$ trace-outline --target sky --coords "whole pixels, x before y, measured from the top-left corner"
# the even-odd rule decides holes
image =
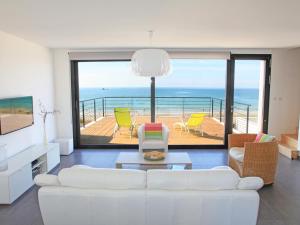
[[[188,59],[171,59],[171,73],[163,77],[156,78],[156,87],[173,87],[196,88],[225,88],[226,80],[226,60],[210,60]],[[131,70],[131,65],[130,61],[119,61],[115,62],[79,62],[79,84],[80,88],[91,88],[96,87],[100,88],[115,87],[149,87],[150,83],[150,78],[146,77],[140,77],[133,74]],[[258,88],[259,86],[260,65],[261,61],[257,60],[237,60],[235,67],[235,88]]]

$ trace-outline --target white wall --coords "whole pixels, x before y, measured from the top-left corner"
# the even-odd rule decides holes
[[[282,133],[289,132],[295,132],[298,122],[300,111],[300,103],[299,99],[300,95],[300,90],[299,86],[300,82],[300,49],[291,50],[283,49],[266,50],[252,49],[233,49],[234,54],[240,53],[245,54],[247,53],[252,54],[260,54],[272,53],[272,72],[271,89],[269,123],[269,133],[278,136]],[[60,137],[68,137],[72,136],[71,106],[70,75],[70,64],[68,58],[68,49],[54,49],[55,67],[56,91],[58,95],[56,97],[56,105],[63,113],[65,117],[58,120],[57,126],[57,130]]]
[[[8,34],[0,31],[0,98],[24,96],[33,96],[34,104],[34,125],[12,133],[0,136],[0,143],[7,144],[8,155],[10,156],[25,149],[30,145],[43,142],[42,122],[39,113],[38,101],[39,99],[46,105],[49,110],[54,108],[54,96],[53,73],[52,54],[50,50],[43,47]],[[55,125],[54,118],[49,117],[47,123],[47,131],[49,141],[55,137]]]
[[[283,133],[295,133],[298,125],[299,116],[300,112],[300,87],[299,89],[300,81],[300,48],[296,49],[290,50],[274,50],[272,56],[272,67],[271,90],[269,116],[269,132],[274,135],[278,136]]]
[[[297,148],[300,152],[300,118],[299,116],[299,120],[298,133],[298,148]]]
[[[59,114],[56,118],[57,135],[61,138],[73,138],[72,121],[72,115],[71,92],[71,78],[70,67],[69,56],[67,51],[63,49],[57,49],[53,51],[54,60],[55,88],[55,108],[60,110],[61,114]]]

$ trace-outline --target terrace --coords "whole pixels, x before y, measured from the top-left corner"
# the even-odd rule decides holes
[[[193,145],[216,145],[223,144],[224,138],[225,101],[221,99],[210,97],[155,97],[156,121],[166,124],[170,128],[169,144],[174,145],[184,145],[188,144]],[[138,144],[137,129],[134,130],[132,138],[131,139],[128,129],[122,129],[113,136],[113,129],[116,123],[114,115],[114,108],[119,107],[127,107],[131,109],[133,119],[136,123],[136,128],[140,125],[150,121],[150,97],[103,97],[80,101],[80,115],[81,135],[80,140],[82,145],[125,144]],[[234,132],[246,133],[255,128],[256,113],[251,111],[251,105],[242,103],[234,102]],[[200,132],[195,131],[187,132],[181,130],[176,124],[177,122],[186,121],[192,113],[198,112],[207,113],[202,125],[203,137]]]

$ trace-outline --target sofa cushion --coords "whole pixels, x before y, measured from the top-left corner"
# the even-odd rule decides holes
[[[263,187],[264,183],[264,181],[259,177],[243,177],[245,178],[241,178],[239,183],[238,185],[238,189],[245,190],[258,190]]]
[[[76,168],[69,168],[63,169],[59,172],[58,177],[61,184],[63,186],[82,188],[95,189],[142,189],[146,187],[146,172],[139,170],[115,169],[111,169],[75,167]]]
[[[236,189],[239,182],[239,178],[238,174],[234,171],[230,169],[203,169],[199,170],[184,170],[180,171],[164,170],[147,170],[147,185],[148,189],[156,189],[179,190],[229,190]]]
[[[244,157],[245,149],[242,147],[234,147],[229,150],[229,155],[233,158],[239,162],[241,162],[242,164]]]
[[[34,179],[35,184],[39,186],[60,186],[60,183],[58,177],[56,175],[44,174],[41,174],[37,175]]]

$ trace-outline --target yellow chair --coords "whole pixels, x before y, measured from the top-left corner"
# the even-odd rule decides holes
[[[130,133],[130,138],[132,138],[132,134],[135,127],[135,121],[132,120],[131,116],[131,112],[129,108],[115,108],[114,111],[115,118],[116,122],[116,124],[113,131],[113,136],[115,137],[116,132],[121,128],[125,128],[129,129]]]
[[[183,131],[190,132],[190,130],[193,130],[201,132],[202,137],[203,135],[203,131],[202,126],[204,119],[207,114],[205,113],[192,113],[187,122],[181,121],[183,122],[178,122],[173,125],[178,126],[182,129],[180,130]]]

